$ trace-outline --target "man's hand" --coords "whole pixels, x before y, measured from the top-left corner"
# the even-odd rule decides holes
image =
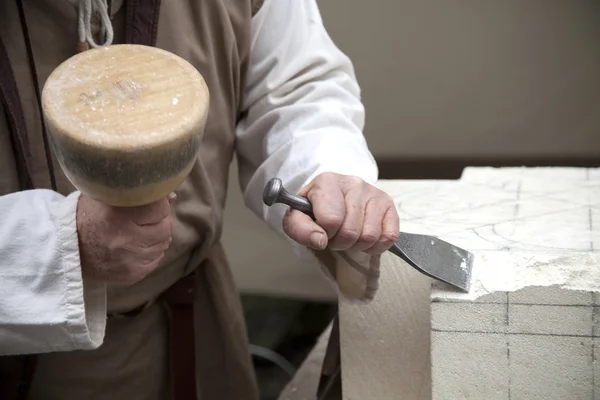
[[[283,220],[283,228],[286,234],[299,243],[317,250],[329,249],[334,250],[360,251],[370,254],[381,254],[391,247],[399,235],[399,217],[390,196],[359,178],[331,173],[322,173],[298,193],[311,201],[316,222],[300,211],[289,209]]]
[[[172,240],[173,223],[170,214],[170,204],[174,199],[174,194],[146,206],[126,208],[106,206],[86,196],[81,195],[77,210],[77,226],[82,267],[84,277],[111,283],[132,284],[140,280],[157,267]]]

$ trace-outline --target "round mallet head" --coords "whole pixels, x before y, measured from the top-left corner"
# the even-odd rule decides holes
[[[53,149],[65,174],[72,184],[84,194],[107,205],[120,206],[137,206],[151,203],[173,192],[189,175],[199,151],[209,109],[209,91],[201,74],[188,62],[169,52],[153,47],[137,45],[115,45],[82,52],[70,58],[56,68],[45,83],[42,94],[43,111]]]

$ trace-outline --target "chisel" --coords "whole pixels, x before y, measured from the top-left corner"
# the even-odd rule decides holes
[[[433,236],[413,233],[400,232],[399,237],[389,250],[418,271],[432,278],[446,283],[459,290],[468,292],[470,287],[474,255],[468,251]],[[278,178],[273,178],[267,184],[263,192],[263,202],[268,206],[279,203],[285,204],[292,208],[303,212],[316,221],[313,211],[311,202],[305,197],[289,193],[283,186],[282,181]]]

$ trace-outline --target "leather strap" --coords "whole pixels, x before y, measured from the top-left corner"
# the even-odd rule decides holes
[[[169,315],[169,327],[170,367],[174,400],[195,400],[197,392],[196,385],[195,345],[194,312],[195,278],[193,273],[178,281],[161,296],[167,306]]]
[[[150,46],[155,46],[157,38],[159,17],[160,14],[161,0],[127,0],[125,5],[126,7],[126,15],[125,40],[127,44],[136,44]]]
[[[31,159],[27,128],[19,95],[12,68],[2,38],[0,38],[0,101],[4,109],[6,114],[11,136],[11,140],[15,155],[21,190],[27,190],[33,188],[32,176]]]
[[[23,0],[17,0],[17,4],[19,12],[20,22],[24,40],[26,46],[28,63],[37,103],[42,133],[42,137],[50,182],[52,190],[57,191],[57,187],[51,150],[45,121],[43,117],[43,111],[41,97],[41,92],[36,65],[27,22],[25,10],[24,9]]]
[[[0,399],[13,400],[23,400],[27,398],[35,366],[36,356],[2,356],[0,359]]]
[[[31,158],[27,128],[15,78],[4,43],[0,37],[0,100],[6,115],[10,132],[12,145],[16,160],[19,178],[20,190],[33,189]],[[36,355],[16,355],[14,356],[0,356],[0,399],[13,400],[26,400],[35,368]]]

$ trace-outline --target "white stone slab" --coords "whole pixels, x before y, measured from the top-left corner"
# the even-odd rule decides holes
[[[340,317],[344,399],[415,399],[419,400],[492,399],[523,400],[600,399],[600,368],[596,362],[600,314],[600,252],[600,214],[600,171],[595,169],[565,168],[468,168],[460,181],[382,181],[380,187],[395,198],[401,219],[401,230],[434,235],[473,252],[475,256],[472,289],[468,294],[459,293],[440,283],[434,283],[431,294],[424,295],[429,283],[411,272],[405,263],[388,256],[382,271],[381,288],[374,303],[361,306],[342,305]],[[423,323],[423,313],[432,318]]]

